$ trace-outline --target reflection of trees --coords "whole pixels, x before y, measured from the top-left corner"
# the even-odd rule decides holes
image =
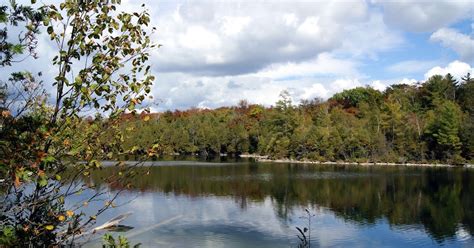
[[[263,201],[268,195],[275,204],[277,214],[285,220],[289,217],[288,213],[296,206],[317,205],[329,208],[339,217],[362,224],[372,224],[380,218],[386,218],[391,225],[399,225],[422,224],[435,239],[440,240],[454,236],[457,228],[462,223],[473,235],[474,215],[474,172],[469,170],[409,168],[382,168],[303,166],[272,164],[221,166],[167,166],[142,168],[150,171],[150,175],[135,181],[132,190],[149,191],[158,191],[172,194],[194,196],[212,195],[219,196],[232,196],[245,208],[248,201]],[[106,168],[100,173],[107,173],[115,168]],[[95,174],[95,180],[99,183],[100,174]],[[116,185],[110,187],[115,188],[120,187]]]

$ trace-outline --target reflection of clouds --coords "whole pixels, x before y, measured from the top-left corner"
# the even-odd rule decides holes
[[[132,242],[142,242],[144,247],[153,247],[157,245],[171,247],[251,247],[287,247],[297,242],[295,226],[302,227],[308,226],[306,220],[300,217],[305,215],[304,207],[295,207],[288,214],[288,219],[278,218],[275,202],[269,197],[260,202],[249,201],[246,208],[241,208],[240,204],[231,197],[190,197],[159,193],[123,193],[117,202],[126,202],[136,197],[136,199],[121,207],[113,209],[100,218],[104,221],[121,213],[132,211],[133,215],[126,219],[123,224],[135,227],[134,231],[138,231],[177,216],[184,216],[157,228],[131,238]],[[322,247],[335,246],[370,247],[431,246],[435,243],[420,225],[391,226],[386,219],[380,219],[372,225],[358,225],[337,216],[330,209],[314,207],[319,209],[313,212],[317,215],[312,218],[311,233],[312,243]],[[467,244],[472,244],[472,238],[466,230],[459,228],[456,234],[456,240],[447,240],[444,244],[448,245],[452,242],[461,242]]]
[[[439,245],[425,231],[423,225],[413,225],[391,226],[386,219],[381,219],[372,225],[359,225],[355,223],[349,222],[337,216],[327,208],[321,208],[317,211],[311,210],[316,215],[312,218],[311,233],[312,246],[321,247],[427,247]],[[444,240],[443,245],[466,245],[466,247],[472,247],[473,241],[468,231],[460,227],[456,235],[457,240]],[[305,227],[309,226],[307,220],[299,217],[305,216],[304,206],[294,210],[291,217],[292,221],[291,226]],[[291,234],[295,233],[294,229],[290,228],[289,231]]]
[[[280,221],[273,213],[273,205],[268,197],[261,203],[250,202],[247,209],[243,210],[233,199],[229,198],[210,197],[190,199],[186,197],[177,197],[173,198],[161,198],[165,202],[160,203],[161,211],[169,212],[170,216],[178,214],[185,214],[183,222],[187,225],[201,225],[226,224],[236,226],[244,226],[250,229],[256,229],[266,233],[272,236],[279,235],[283,235],[287,232],[281,228]]]
[[[456,234],[456,239],[461,241],[465,241],[471,239],[472,239],[472,237],[469,232],[470,231],[466,230],[463,226],[461,226],[457,229]]]
[[[214,197],[196,198],[191,198],[183,196],[171,196],[158,193],[138,193],[138,198],[123,207],[112,209],[108,216],[114,216],[120,213],[132,211],[133,215],[122,224],[134,226],[138,230],[179,215],[184,215],[182,218],[159,228],[148,232],[136,239],[142,243],[145,238],[144,247],[153,245],[147,241],[152,240],[161,235],[163,239],[168,240],[169,236],[183,237],[183,240],[174,242],[186,244],[192,236],[202,247],[227,247],[228,242],[231,238],[236,246],[241,242],[240,238],[244,239],[248,233],[258,233],[257,237],[268,237],[278,244],[282,238],[286,241],[288,233],[292,235],[293,231],[288,227],[282,225],[280,221],[273,212],[273,205],[269,197],[260,203],[250,202],[245,210],[231,198]],[[129,198],[132,194],[125,194],[120,198]],[[230,230],[227,234],[224,230]]]
[[[239,226],[245,226],[252,229],[258,229],[265,232],[277,235],[281,235],[287,232],[281,228],[280,221],[273,213],[273,204],[268,197],[261,203],[251,202],[248,203],[248,209],[244,210],[231,198],[214,197],[198,198],[192,198],[181,196],[169,196],[161,194],[147,193],[139,193],[138,198],[119,208],[110,210],[118,213],[131,211],[134,213],[128,221],[132,222],[137,226],[144,226],[178,215],[185,215],[181,224],[188,225],[209,225],[219,223],[224,223]],[[131,194],[125,194],[120,198],[129,198]],[[126,200],[119,198],[119,202]]]
[[[153,223],[157,221],[155,214],[157,209],[155,209],[155,205],[153,199],[153,195],[151,194],[144,194],[138,193],[137,198],[132,200],[129,204],[124,206],[128,208],[132,211],[134,211],[134,217],[133,217],[137,222],[142,223],[151,222]]]
[[[198,196],[178,195],[172,193],[149,192],[145,193],[135,192],[128,192],[121,195],[118,200],[117,204],[132,201],[122,207],[112,209],[99,217],[98,224],[125,212],[132,211],[133,215],[122,223],[136,228],[129,233],[137,232],[141,234],[131,238],[132,243],[141,242],[147,247],[163,246],[168,247],[287,247],[297,242],[295,226],[302,227],[307,226],[307,222],[299,216],[304,216],[304,206],[298,206],[288,202],[282,202],[268,195],[260,201],[241,198],[238,192],[228,193],[226,197],[218,196]],[[469,245],[474,243],[468,231],[459,226],[455,237],[443,241],[439,243],[426,231],[424,225],[391,225],[387,219],[379,218],[373,222],[363,224],[355,217],[350,220],[345,220],[341,212],[334,212],[329,209],[315,205],[316,215],[312,220],[312,231],[311,235],[313,244],[324,247],[330,246],[343,247],[351,246],[358,247],[384,247],[450,245]],[[343,172],[320,171],[316,173],[296,171],[291,174],[292,178],[303,179],[336,179],[347,180],[354,177],[367,177],[378,176],[377,172],[368,173],[347,171]],[[235,181],[258,180],[278,180],[277,174],[257,173],[251,174],[204,177],[200,180],[223,180],[231,184]],[[399,172],[395,170],[389,175],[420,176],[419,172]],[[99,207],[100,203],[89,205],[88,210]],[[147,229],[162,222],[167,223],[155,228]],[[167,166],[166,162],[159,165]],[[184,216],[179,218],[175,216]]]

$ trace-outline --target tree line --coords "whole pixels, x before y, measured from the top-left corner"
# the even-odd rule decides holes
[[[154,147],[158,154],[196,154],[207,156],[226,154],[254,154],[267,155],[273,158],[307,159],[321,161],[388,162],[436,162],[463,163],[472,161],[474,153],[474,81],[469,74],[457,81],[451,74],[433,76],[426,81],[415,85],[399,84],[392,85],[382,92],[367,86],[346,90],[336,94],[327,100],[317,99],[303,101],[294,105],[288,92],[281,92],[279,101],[273,106],[268,107],[249,103],[243,100],[236,106],[213,109],[196,109],[168,111],[157,114],[145,114],[133,116],[123,116],[122,128],[125,134],[124,145],[138,152],[145,152],[147,147]]]

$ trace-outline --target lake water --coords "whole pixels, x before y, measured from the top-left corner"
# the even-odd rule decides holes
[[[308,221],[304,217],[306,208],[315,215],[311,218],[311,247],[434,247],[438,246],[455,247],[474,247],[474,170],[455,168],[362,167],[354,166],[335,166],[265,163],[257,163],[248,161],[214,162],[171,161],[148,163],[149,175],[137,178],[132,187],[120,194],[117,204],[126,203],[99,216],[98,224],[125,212],[133,212],[122,224],[135,228],[121,234],[127,236],[132,243],[142,243],[142,247],[295,247],[298,243],[296,227],[308,227]],[[101,233],[84,246],[99,247]],[[115,186],[101,185],[112,193],[120,189]],[[105,167],[101,173],[108,174],[114,167]],[[98,203],[88,205],[86,211],[96,208]],[[95,184],[101,184],[100,176],[94,176]]]

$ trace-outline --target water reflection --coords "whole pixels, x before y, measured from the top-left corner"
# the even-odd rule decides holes
[[[147,227],[177,217],[173,221],[160,227],[136,234],[133,238],[152,246],[161,242],[178,247],[185,246],[220,247],[264,247],[287,246],[296,243],[294,225],[305,225],[299,217],[306,206],[318,209],[316,219],[313,225],[314,243],[323,246],[347,246],[351,245],[378,246],[382,244],[396,246],[429,246],[442,244],[459,245],[473,245],[474,226],[474,171],[470,170],[447,168],[429,168],[326,166],[278,164],[259,164],[250,162],[217,164],[201,164],[169,162],[157,164],[141,169],[150,171],[149,176],[137,178],[122,200],[138,197],[120,210],[131,209],[138,213],[129,221],[136,226]],[[107,167],[93,177],[95,184],[101,184],[100,178],[116,168]],[[123,188],[119,185],[104,185],[114,191]]]

